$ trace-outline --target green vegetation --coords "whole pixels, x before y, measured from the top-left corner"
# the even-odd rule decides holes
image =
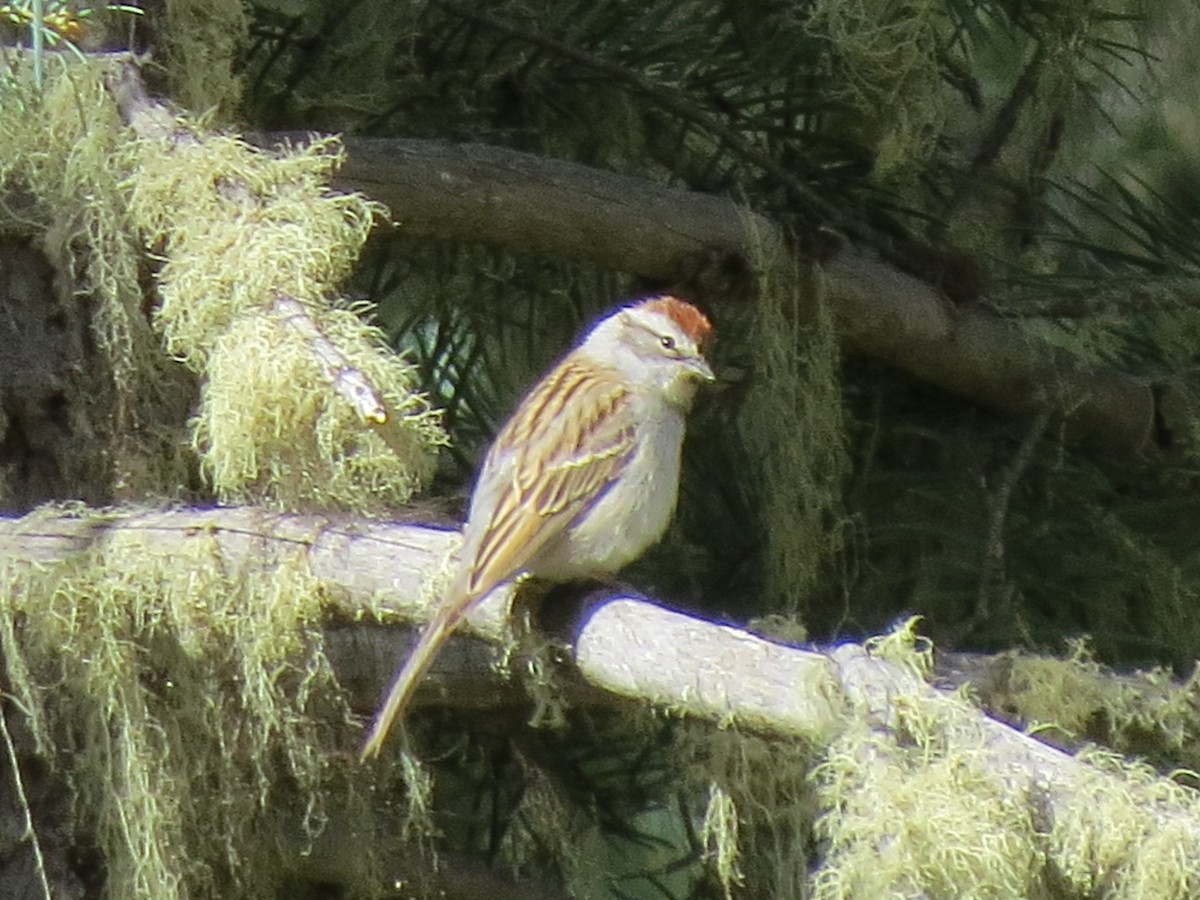
[[[37,52],[0,57],[0,236],[37,248],[53,271],[51,294],[78,314],[88,377],[64,381],[63,493],[21,524],[32,530],[74,498],[97,540],[54,565],[9,561],[0,571],[0,637],[6,722],[65,786],[73,835],[99,852],[102,888],[112,898],[317,896],[305,861],[337,859],[339,896],[390,896],[397,861],[475,857],[520,877],[545,877],[581,897],[1187,897],[1197,892],[1195,836],[1177,822],[1196,816],[1197,720],[1193,666],[1200,653],[1200,503],[1195,392],[1187,377],[1200,350],[1200,231],[1192,22],[1183,3],[951,0],[706,3],[698,0],[339,4],[189,0],[132,17],[116,9],[86,17],[49,3]],[[700,613],[822,643],[887,632],[870,650],[928,678],[932,644],[913,635],[912,613],[939,648],[1011,654],[1005,716],[1081,755],[1071,814],[1052,822],[1008,790],[983,748],[975,694],[894,696],[895,727],[875,730],[856,708],[832,747],[799,747],[659,711],[578,709],[556,690],[552,650],[534,660],[532,722],[503,711],[419,710],[396,757],[364,770],[352,761],[361,728],[325,651],[333,603],[299,546],[261,572],[236,569],[214,539],[178,547],[112,524],[111,504],[250,504],[278,511],[390,517],[432,485],[453,494],[522,389],[614,298],[666,288],[688,293],[714,312],[722,384],[696,410],[679,516],[666,541],[627,573],[630,581]],[[328,187],[344,157],[335,137],[265,151],[233,133],[288,129],[493,143],[731,198],[780,226],[734,273],[685,260],[669,285],[511,247],[427,241],[405,233],[406,211]],[[1064,442],[1062,430],[969,403],[876,360],[844,353],[822,273],[845,247],[940,290],[950,315],[987,312],[1094,365],[1150,383],[1186,409],[1144,459]],[[122,60],[93,51],[124,45],[155,48],[143,77],[179,110],[132,122],[112,97]],[[17,509],[19,418],[0,404],[0,502]],[[36,28],[32,4],[0,4],[0,38],[12,45]]]

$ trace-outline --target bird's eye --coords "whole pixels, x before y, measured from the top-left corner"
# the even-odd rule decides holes
[[[660,345],[666,350],[671,351],[676,348],[676,342],[674,338],[668,335],[664,335],[660,337]]]

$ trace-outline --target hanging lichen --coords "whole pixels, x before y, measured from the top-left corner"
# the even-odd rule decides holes
[[[1012,794],[1002,791],[998,779],[965,751],[925,747],[903,749],[862,729],[852,729],[833,747],[817,773],[825,812],[818,833],[830,843],[826,860],[816,878],[814,896],[821,899],[922,894],[932,897],[978,897],[1030,896],[1038,874],[1040,858],[1029,812]]]
[[[1170,671],[1163,668],[1125,674],[1110,673],[1097,661],[1090,641],[1082,639],[1068,642],[1069,658],[1063,659],[1044,656],[1013,655],[1004,698],[1026,727],[1046,730],[1072,744],[1085,738],[1102,740],[1105,745],[1120,751],[1145,756],[1159,762],[1194,768],[1200,764],[1200,717],[1196,702],[1198,673],[1180,685]]]
[[[324,186],[339,153],[329,141],[277,154],[259,151],[231,137],[199,135],[180,118],[174,135],[138,138],[123,124],[103,79],[116,71],[114,63],[79,63],[56,57],[44,96],[33,89],[28,67],[14,61],[0,95],[0,179],[28,190],[37,201],[30,209],[9,210],[5,229],[40,232],[53,261],[97,299],[93,327],[112,372],[115,441],[141,440],[140,448],[117,447],[112,456],[128,461],[116,475],[123,496],[170,495],[188,482],[180,432],[191,396],[181,372],[163,353],[162,344],[203,378],[204,398],[193,431],[202,462],[222,500],[268,502],[291,508],[320,506],[379,511],[404,502],[432,475],[436,447],[445,439],[437,419],[414,389],[411,368],[386,349],[378,333],[360,318],[328,302],[356,260],[379,209],[361,196],[333,194]],[[155,335],[143,313],[146,262],[142,242],[162,255]],[[349,370],[376,400],[370,416],[354,405],[338,380]],[[278,307],[281,297],[300,307],[307,329],[294,328]],[[216,369],[208,369],[215,348],[222,354]]]
[[[128,138],[102,80],[112,64],[79,61],[60,53],[48,58],[44,91],[35,88],[31,61],[25,55],[13,54],[0,67],[0,178],[10,201],[0,205],[0,232],[34,238],[58,271],[56,287],[72,306],[87,303],[92,334],[103,363],[98,380],[106,385],[98,396],[72,399],[95,410],[92,421],[98,456],[106,460],[110,471],[98,475],[116,497],[176,496],[189,481],[188,462],[183,453],[183,423],[194,394],[184,373],[162,353],[161,344],[143,314],[144,249],[127,216]]]
[[[165,258],[158,280],[161,303],[154,317],[170,352],[204,377],[201,411],[194,424],[196,448],[219,496],[225,501],[266,503],[291,509],[314,507],[381,511],[404,503],[432,475],[436,447],[445,440],[436,415],[415,391],[413,370],[383,345],[380,335],[352,311],[332,306],[326,299],[349,274],[380,209],[359,195],[331,194],[324,185],[340,154],[329,140],[275,155],[259,151],[234,138],[182,132],[137,141],[129,205],[130,214],[150,245],[161,247]],[[349,372],[357,378],[351,390],[341,382]],[[366,409],[358,401],[365,393],[372,397]]]
[[[324,335],[347,349],[346,360],[372,384],[381,386],[380,397],[389,414],[384,422],[365,423],[357,410],[331,389],[331,381],[304,335],[262,315],[247,315],[236,320],[208,357],[206,382],[194,438],[205,468],[223,501],[268,503],[290,509],[344,507],[361,511],[393,510],[408,501],[432,473],[432,448],[441,438],[436,416],[409,387],[411,368],[377,339],[371,343],[360,318],[350,309],[329,310],[322,317]]]
[[[888,696],[889,729],[873,728],[868,710],[856,711],[812,775],[822,811],[816,833],[827,845],[825,860],[813,879],[814,900],[885,896],[980,898],[1057,896],[1065,887],[1081,896],[1117,896],[1134,900],[1193,897],[1200,886],[1200,842],[1190,824],[1200,807],[1194,793],[1144,767],[1107,754],[1081,753],[1069,789],[1055,792],[1052,817],[1024,792],[1014,790],[988,740],[986,721],[966,699],[918,691]],[[932,647],[914,636],[910,620],[874,647],[914,674],[927,669]],[[1034,760],[1021,759],[1022,770]]]
[[[841,392],[840,352],[830,313],[820,293],[819,278],[786,265],[768,249],[763,252],[755,323],[748,343],[754,350],[753,386],[739,422],[751,464],[747,476],[758,481],[758,502],[766,548],[765,557],[767,608],[792,614],[804,609],[811,591],[828,570],[828,562],[841,546],[842,532],[840,521],[842,478],[848,470]]]
[[[165,64],[173,97],[188,109],[203,113],[218,108],[228,116],[235,112],[242,90],[241,79],[235,76],[239,54],[248,38],[250,19],[246,5],[236,0],[166,0],[164,5],[165,23],[155,32],[163,38]]]
[[[38,752],[61,772],[72,788],[79,825],[94,835],[104,856],[108,897],[271,897],[307,847],[324,841],[331,821],[352,822],[361,835],[360,853],[345,862],[349,880],[364,887],[380,884],[384,848],[408,827],[422,827],[404,806],[404,772],[381,764],[374,787],[393,786],[396,805],[346,765],[359,731],[324,653],[325,591],[309,572],[302,544],[280,553],[273,566],[232,567],[218,537],[144,532],[128,522],[105,533],[105,516],[95,513],[92,548],[53,565],[33,567],[12,561],[0,575],[0,647],[7,681],[34,736]],[[261,838],[266,833],[286,835],[295,845]],[[28,528],[38,529],[37,516],[26,519]]]
[[[273,504],[378,510],[405,501],[430,475],[442,431],[425,401],[412,390],[412,373],[353,308],[328,301],[353,264],[376,211],[363,197],[332,195],[323,184],[338,155],[328,144],[270,155],[230,138],[208,138],[176,118],[180,142],[139,136],[123,124],[107,84],[121,63],[52,59],[40,94],[19,54],[0,76],[0,181],[23,202],[0,207],[0,228],[42,241],[69,290],[90,297],[97,345],[111,370],[112,412],[105,431],[136,443],[111,454],[125,496],[178,496],[190,478],[183,451],[190,395],[184,367],[164,353],[163,343],[205,382],[194,439],[219,495]],[[78,829],[93,836],[103,856],[109,897],[269,897],[312,848],[353,822],[363,846],[342,864],[346,882],[370,890],[385,882],[389,851],[406,831],[422,831],[423,790],[416,774],[385,762],[369,779],[345,763],[358,734],[323,650],[324,589],[307,571],[302,547],[273,566],[244,572],[223,558],[216,535],[181,543],[129,529],[100,537],[91,549],[44,568],[13,562],[0,573],[0,660],[37,748],[67,782]],[[160,308],[153,329],[145,314],[149,268],[145,244],[159,257]]]
[[[742,883],[743,877],[738,867],[738,816],[736,804],[726,791],[714,783],[711,787],[700,835],[701,842],[705,844],[716,871],[718,879],[725,891],[726,897],[731,897],[734,886]]]
[[[945,27],[942,5],[932,0],[901,0],[881,3],[875,0],[815,0],[806,24],[810,33],[828,42],[824,88],[826,96],[844,102],[855,111],[845,123],[875,149],[875,175],[882,177],[912,167],[914,160],[922,160],[933,151],[948,113],[942,90],[942,66],[938,30]]]
[[[813,819],[816,812],[808,774],[813,758],[812,749],[787,741],[773,741],[735,730],[714,730],[696,723],[680,729],[676,737],[676,756],[691,793],[706,799],[701,830],[707,853],[706,864],[727,897],[805,897]]]

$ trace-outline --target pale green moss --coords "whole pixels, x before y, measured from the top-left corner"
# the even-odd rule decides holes
[[[1103,742],[1118,750],[1165,755],[1185,766],[1200,764],[1200,716],[1196,705],[1197,675],[1180,685],[1167,670],[1160,668],[1122,675],[1107,671],[1095,659],[1090,643],[1082,638],[1070,643],[1071,655],[1066,659],[1018,655],[1013,659],[1009,694],[1021,719],[1032,729],[1059,729],[1069,741],[1095,735],[1096,727],[1104,729]]]
[[[348,817],[358,835],[357,855],[343,866],[351,884],[365,891],[379,885],[386,852],[405,830],[425,831],[428,786],[399,759],[380,764],[370,780],[353,760],[359,730],[325,656],[322,624],[326,593],[308,570],[303,546],[271,567],[234,568],[223,556],[216,534],[167,538],[126,526],[105,531],[106,516],[95,515],[93,547],[59,564],[35,569],[14,562],[0,574],[0,653],[9,683],[42,754],[72,786],[77,823],[95,835],[105,859],[108,897],[271,897],[284,873],[295,868],[297,848],[267,837],[288,833],[299,847],[321,841],[332,817],[344,828]],[[395,800],[372,789],[392,786]]]
[[[709,797],[701,829],[700,839],[706,850],[727,898],[732,897],[734,888],[745,880],[738,866],[739,848],[738,839],[739,823],[737,807],[731,796],[715,782],[710,787]]]
[[[149,246],[160,248],[165,260],[159,274],[160,303],[155,319],[166,340],[168,351],[197,371],[203,371],[207,355],[221,335],[242,315],[266,310],[278,294],[318,308],[337,284],[349,274],[381,208],[357,194],[332,194],[325,185],[340,156],[336,141],[328,139],[276,155],[260,151],[231,136],[196,134],[183,139],[139,141],[136,146],[136,166],[130,182],[129,212]]]
[[[963,694],[947,697],[921,692],[887,697],[894,724],[887,733],[856,723],[835,742],[813,774],[823,811],[816,830],[828,844],[827,858],[813,881],[815,899],[922,895],[932,898],[1056,897],[1063,884],[1078,895],[1130,898],[1192,898],[1200,887],[1200,846],[1194,827],[1200,804],[1195,795],[1143,765],[1133,764],[1111,753],[1086,752],[1071,769],[1064,763],[1051,811],[1035,797],[1013,788],[991,743],[982,716]],[[913,641],[911,621],[871,648],[892,657]],[[924,668],[925,649],[919,643],[909,651],[906,666],[916,674]]]
[[[167,359],[143,312],[144,249],[126,214],[130,139],[104,86],[103,77],[113,66],[102,61],[82,61],[62,53],[48,56],[44,90],[34,88],[32,66],[26,56],[13,54],[0,63],[0,182],[6,186],[8,203],[0,205],[0,232],[34,237],[57,270],[56,288],[63,296],[88,298],[93,336],[104,360],[100,375],[108,377],[108,395],[86,399],[112,413],[108,428],[116,437],[108,449],[118,495],[173,495],[187,479],[187,462],[180,453],[189,389],[176,367]]]
[[[365,423],[359,413],[337,392],[304,337],[268,314],[250,314],[235,320],[206,357],[208,377],[195,427],[195,443],[207,473],[223,501],[266,503],[284,508],[333,507],[379,512],[400,507],[433,474],[433,449],[443,438],[436,414],[411,390],[412,370],[348,309],[332,309],[313,313],[325,337],[341,349],[347,361],[375,387],[389,415],[384,423]]]
[[[890,632],[867,639],[863,646],[870,655],[906,669],[919,678],[926,679],[932,673],[934,664],[934,646],[931,640],[917,633],[917,629],[921,621],[921,616],[912,616],[897,624]]]
[[[1055,868],[1073,889],[1086,896],[1112,896],[1136,900],[1184,900],[1200,893],[1200,842],[1193,827],[1200,810],[1197,793],[1163,778],[1150,767],[1130,761],[1108,751],[1092,749],[1079,755],[1089,765],[1073,783],[1066,814],[1053,822],[1049,837],[1049,857]]]
[[[362,319],[370,310],[341,308],[330,301],[356,260],[381,208],[359,195],[334,194],[325,184],[341,153],[332,139],[274,154],[258,150],[231,136],[205,134],[181,117],[174,133],[155,139],[137,137],[123,126],[104,84],[105,65],[55,59],[44,96],[32,88],[29,74],[16,63],[0,96],[0,179],[24,187],[38,200],[24,222],[14,213],[0,226],[40,230],[56,266],[97,298],[94,327],[113,374],[114,434],[143,434],[143,448],[114,448],[113,457],[128,464],[118,476],[123,495],[171,493],[187,480],[179,451],[186,393],[143,313],[143,242],[161,256],[155,323],[168,352],[201,376],[204,393],[192,440],[218,495],[225,501],[260,502],[293,509],[319,507],[379,512],[405,503],[432,475],[437,446],[445,440],[436,415],[414,388],[414,374]],[[316,349],[273,309],[281,296],[296,302],[339,363],[318,365]],[[347,368],[355,371],[380,401],[381,415],[366,417],[352,408],[334,381]],[[176,421],[153,424],[174,413]]]
[[[275,155],[258,150],[232,137],[192,134],[138,143],[136,176],[131,182],[130,211],[149,244],[162,247],[166,258],[158,278],[162,301],[155,316],[169,351],[205,377],[200,413],[194,423],[195,444],[219,497],[228,502],[259,502],[291,509],[312,507],[380,511],[403,504],[432,476],[436,447],[445,440],[436,415],[413,389],[412,369],[384,347],[380,335],[351,310],[331,306],[327,300],[354,265],[380,208],[359,195],[332,194],[324,185],[340,154],[335,141],[322,141]],[[355,370],[379,399],[384,423],[369,421],[340,394],[334,379],[347,368]],[[276,306],[281,296],[295,302],[307,318],[306,324],[338,359],[336,371],[320,363],[312,339],[290,326]]]
[[[945,28],[943,6],[935,0],[907,0],[901,3],[879,3],[874,0],[815,0],[806,23],[810,33],[829,42],[831,63],[823,89],[829,97],[850,105],[857,114],[845,124],[875,149],[875,176],[886,177],[928,156],[935,149],[937,137],[942,134],[948,108],[944,94],[939,29]]]
[[[1034,896],[1040,860],[1038,843],[1024,801],[1003,790],[982,759],[958,750],[928,754],[923,750],[903,750],[863,729],[853,729],[833,746],[816,774],[826,812],[818,823],[818,833],[829,842],[826,861],[815,877],[813,895],[817,899],[923,895],[933,898],[997,898]]]
[[[789,741],[774,741],[731,729],[713,730],[710,724],[689,723],[680,727],[672,754],[692,795],[707,799],[700,843],[707,851],[706,866],[727,895],[738,897],[805,897],[808,890],[810,837],[816,809],[809,774],[815,750]]]
[[[242,45],[248,38],[249,18],[246,5],[238,0],[166,0],[163,10],[167,22],[155,33],[165,45],[165,60],[172,96],[188,108],[202,113],[217,107],[228,116],[234,113],[242,91],[241,81],[233,75]]]
[[[111,374],[111,463],[117,492],[145,497],[176,494],[188,479],[184,433],[189,389],[161,344],[192,367],[206,385],[194,439],[223,499],[378,510],[401,503],[429,478],[442,431],[424,400],[413,391],[411,370],[353,310],[329,301],[353,265],[377,211],[365,198],[330,194],[324,183],[338,154],[330,143],[278,154],[260,152],[231,137],[208,137],[180,117],[178,142],[142,140],[122,124],[103,80],[112,63],[49,58],[44,92],[35,91],[27,65],[15,54],[0,74],[0,180],[21,203],[0,208],[0,229],[41,240],[67,292],[89,297],[96,342]],[[267,572],[232,569],[214,538],[165,543],[132,529],[102,533],[107,514],[91,513],[97,544],[59,564],[35,569],[15,561],[0,574],[0,654],[8,682],[40,751],[69,783],[76,826],[95,835],[104,857],[109,897],[269,897],[304,848],[326,840],[329,822],[353,822],[355,854],[342,864],[350,890],[375,891],[400,834],[425,830],[428,788],[407,758],[381,763],[369,779],[352,761],[359,733],[322,650],[323,589],[307,571],[302,548]],[[336,384],[340,370],[314,360],[313,340],[283,322],[273,305],[285,294],[296,301],[337,360],[360,375],[379,399],[384,415],[363,417]],[[144,241],[160,256],[161,306],[153,329],[144,314],[147,259]],[[282,830],[299,846],[262,839]]]
[[[757,248],[758,292],[751,344],[756,354],[754,384],[738,422],[751,463],[750,471],[758,480],[762,523],[767,542],[765,565],[767,603],[773,609],[793,615],[803,610],[826,565],[842,546],[841,511],[842,478],[848,470],[840,373],[840,351],[830,311],[820,292],[819,279],[813,271],[799,272],[777,248],[767,245]]]

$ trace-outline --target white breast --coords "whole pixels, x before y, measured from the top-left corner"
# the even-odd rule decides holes
[[[685,422],[682,409],[660,401],[651,403],[636,403],[638,418],[638,447],[626,467],[608,491],[530,565],[528,571],[535,576],[558,581],[610,577],[660,539],[668,526],[677,503],[681,453]]]

